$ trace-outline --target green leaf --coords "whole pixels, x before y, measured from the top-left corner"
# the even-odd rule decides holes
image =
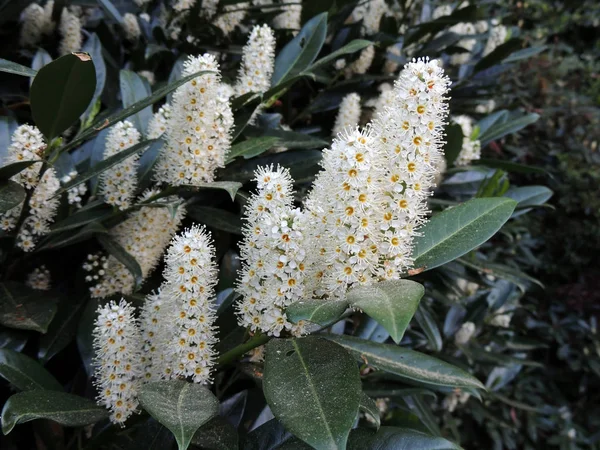
[[[367,449],[380,450],[460,450],[461,447],[441,437],[435,437],[430,435],[413,429],[392,427],[382,427],[376,432],[369,429],[360,428],[353,431],[350,436],[348,450],[363,450]]]
[[[44,241],[38,245],[37,250],[58,249],[89,239],[93,236],[99,234],[107,234],[108,230],[103,225],[96,221],[90,223],[74,233],[69,231],[65,231],[61,233],[58,233],[50,239]]]
[[[97,315],[97,311],[99,304],[98,299],[91,299],[87,300],[78,324],[77,330],[76,341],[79,352],[83,365],[88,377],[93,374],[93,370],[92,361],[94,356],[93,339],[93,333],[94,325]]]
[[[544,168],[540,167],[531,166],[514,162],[494,159],[489,159],[483,158],[479,160],[472,161],[472,164],[477,165],[481,165],[492,168],[496,168],[504,170],[508,172],[515,173],[522,173],[527,174],[531,173],[544,174],[549,174]]]
[[[327,147],[330,143],[324,140],[307,134],[290,131],[273,129],[274,130],[264,130],[264,134],[267,136],[272,136],[280,139],[275,143],[279,147],[284,147],[290,149],[316,149],[314,148],[322,149]]]
[[[173,433],[178,444],[179,450],[187,449],[195,433],[201,426],[219,413],[219,403],[215,396],[204,386],[179,380],[155,382],[143,385],[139,391],[139,400],[142,407],[153,417]]]
[[[30,99],[33,118],[37,126],[44,135],[48,141],[58,136],[77,121],[86,110],[94,95],[96,84],[96,76],[94,64],[88,53],[73,53],[61,57],[42,68],[35,77],[30,90]]]
[[[77,176],[66,184],[55,193],[54,197],[58,197],[73,187],[83,183],[100,174],[112,167],[118,164],[129,157],[142,151],[157,141],[157,139],[147,140],[132,146],[99,162],[87,171]]]
[[[19,390],[23,391],[36,390],[51,390],[62,391],[63,389],[59,382],[45,369],[36,361],[29,357],[10,349],[0,349],[0,375]]]
[[[490,275],[507,280],[512,282],[520,288],[522,292],[526,292],[529,283],[534,283],[544,289],[544,284],[538,280],[519,270],[509,266],[480,260],[475,258],[464,259],[460,257],[457,261],[461,264],[488,275]]]
[[[513,53],[522,48],[523,44],[522,40],[517,38],[513,38],[495,48],[491,53],[484,57],[475,65],[473,73],[476,73],[498,64],[504,63],[507,58]]]
[[[46,292],[35,290],[16,282],[9,281],[0,284],[0,324],[10,328],[14,328],[28,330],[32,330],[45,333],[56,312],[56,300]]]
[[[228,211],[217,208],[196,205],[192,205],[187,208],[187,215],[195,221],[203,223],[210,227],[230,233],[238,235],[242,235],[241,227],[242,223],[239,216]]]
[[[11,139],[12,135],[18,126],[17,121],[13,117],[7,116],[0,116],[0,164],[3,164],[6,157],[8,153],[8,149],[11,143]]]
[[[519,61],[530,58],[539,54],[546,50],[549,46],[543,45],[544,46],[530,47],[526,48],[515,52],[503,60],[503,63],[511,63]]]
[[[123,108],[127,108],[136,103],[151,95],[151,90],[149,84],[145,80],[134,72],[127,70],[121,70],[119,74],[120,90]],[[146,132],[147,126],[152,117],[152,108],[149,106],[131,116],[129,120],[132,122],[137,130],[144,135]]]
[[[38,160],[33,160],[31,161],[21,161],[9,164],[4,166],[0,168],[0,180],[8,180],[13,176],[19,173],[23,170],[32,165],[36,163],[42,162]]]
[[[361,392],[361,396],[359,409],[370,416],[376,424],[378,429],[381,425],[380,412],[376,402],[363,392]]]
[[[355,39],[341,48],[318,60],[311,65],[306,71],[307,73],[312,71],[337,59],[341,56],[354,53],[360,51],[374,43],[371,41],[360,39]]]
[[[395,345],[383,344],[364,340],[349,336],[331,335],[326,335],[327,338],[340,345],[354,355],[356,359],[373,367],[395,375],[407,383],[413,385],[424,386],[434,390],[442,388],[471,388],[484,389],[483,385],[473,376],[461,369],[443,361],[422,353],[411,350]]]
[[[509,117],[505,122],[497,122],[484,133],[480,137],[482,147],[486,145],[490,142],[501,138],[509,134],[513,134],[529,125],[534,123],[541,117],[535,113],[529,113],[518,117]]]
[[[17,206],[22,203],[25,199],[26,194],[24,188],[19,184],[13,181],[9,180],[8,181],[0,182],[0,214],[2,214]]]
[[[348,307],[348,302],[345,300],[332,300],[310,299],[296,301],[288,306],[285,312],[288,319],[294,323],[297,323],[301,320],[308,321],[323,326],[328,326],[335,322],[345,311]]]
[[[277,144],[279,140],[279,137],[264,136],[263,137],[253,138],[240,142],[232,146],[227,159],[226,163],[233,161],[236,157],[243,156],[244,159],[248,159],[261,154],[268,150]]]
[[[518,202],[517,207],[522,208],[529,206],[534,206],[543,204],[552,197],[553,191],[544,186],[540,186],[532,185],[533,186],[516,187],[510,188],[504,195]]]
[[[435,20],[417,25],[417,29],[414,31],[408,34],[404,41],[404,47],[405,47],[414,42],[418,41],[423,37],[429,34],[433,35],[450,26],[462,22],[471,22],[477,19],[477,5],[472,5],[466,7],[454,10],[451,15],[441,17]]]
[[[447,209],[433,216],[420,230],[421,235],[415,239],[415,245],[413,251],[414,267],[429,270],[447,263],[467,253],[485,242],[494,235],[511,216],[517,204],[514,200],[503,198],[482,198],[470,200],[455,207]]]
[[[236,428],[222,417],[218,416],[212,419],[208,422],[200,427],[193,437],[191,443],[196,446],[200,447],[204,450],[239,450],[239,437]]]
[[[48,64],[54,59],[49,55],[47,51],[42,48],[38,48],[38,49],[32,61],[31,66],[32,69],[37,72],[43,67]],[[34,82],[30,79],[30,83]]]
[[[118,9],[114,6],[110,0],[98,0],[98,2],[102,8],[107,14],[110,17],[119,24],[123,24],[124,20]]]
[[[321,13],[308,21],[301,30],[280,52],[276,58],[274,71],[271,82],[272,86],[276,86],[283,82],[290,79],[299,74],[309,67],[314,61],[320,52],[326,38],[327,30],[327,13]]]
[[[4,72],[23,76],[30,77],[36,77],[37,71],[25,66],[0,58],[0,72]]]
[[[386,280],[370,286],[359,286],[348,291],[347,300],[352,307],[361,309],[385,328],[396,343],[400,342],[424,294],[424,287],[420,284],[410,280]]]
[[[92,424],[108,417],[108,411],[104,408],[97,405],[92,401],[75,395],[49,390],[33,390],[12,395],[5,404],[2,411],[2,430],[5,435],[11,432],[15,425],[38,419],[46,419],[54,421],[62,425],[73,427]]]
[[[139,288],[143,281],[143,276],[141,268],[137,260],[122,247],[117,241],[107,234],[98,234],[96,237],[102,246],[107,252],[124,265],[134,278],[135,282],[135,289]]]
[[[348,435],[356,417],[360,403],[361,385],[358,368],[348,353],[335,344],[319,338],[308,337],[300,339],[273,339],[266,345],[266,352],[263,388],[266,399],[275,417],[296,436],[312,446],[321,449],[345,449]]]
[[[82,118],[88,118],[99,98],[100,98],[105,86],[106,80],[106,65],[103,58],[102,51],[102,44],[96,33],[92,33],[86,41],[81,50],[90,54],[94,63],[94,67],[96,75],[96,85],[93,96],[85,112],[83,113]]]
[[[39,346],[37,357],[44,364],[68,345],[75,337],[80,317],[83,311],[84,302],[73,306],[70,302],[64,302],[59,305],[57,314],[48,329],[47,333],[40,337]]]
[[[113,208],[105,204],[101,204],[97,207],[78,211],[62,220],[53,224],[50,228],[52,233],[57,233],[75,229],[97,221],[99,222],[113,214]]]
[[[415,317],[419,325],[424,332],[427,337],[430,346],[434,351],[439,352],[442,350],[443,344],[440,332],[438,327],[434,319],[427,309],[425,309],[421,304],[421,307],[417,309]]]
[[[216,181],[209,183],[200,183],[193,186],[193,188],[206,189],[217,189],[224,190],[229,193],[230,196],[233,202],[234,201],[238,190],[242,187],[242,183],[238,182],[230,181]]]
[[[457,124],[448,124],[445,129],[446,137],[446,142],[444,146],[444,150],[448,168],[451,167],[454,163],[459,154],[462,149],[463,140],[464,136],[463,135],[462,128]]]

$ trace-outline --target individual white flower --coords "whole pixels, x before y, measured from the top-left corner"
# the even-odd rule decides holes
[[[131,13],[125,13],[123,16],[123,24],[122,24],[126,39],[131,42],[134,42],[138,40],[141,34],[141,30],[136,16]]]
[[[461,327],[455,334],[454,338],[456,345],[464,345],[468,343],[474,334],[476,330],[476,325],[472,322],[464,322]]]
[[[61,37],[59,48],[59,54],[62,56],[74,52],[80,51],[82,46],[82,39],[81,22],[78,16],[69,11],[67,8],[63,8],[60,21],[59,30]]]
[[[73,187],[67,191],[68,203],[78,208],[82,208],[82,198],[87,192],[87,187],[86,183],[82,183],[78,185]],[[62,177],[60,181],[62,185],[66,184],[77,177],[78,174],[76,170],[72,170],[66,175]]]
[[[350,93],[343,98],[339,107],[339,110],[332,131],[332,135],[336,136],[347,128],[355,128],[359,125],[361,114],[361,108],[360,104],[361,100],[360,96],[356,93]]]
[[[459,35],[466,36],[456,43],[456,45],[466,50],[466,52],[453,54],[451,58],[451,64],[456,65],[463,65],[468,63],[471,58],[471,54],[477,42],[477,40],[472,36],[477,33],[472,23],[459,23],[450,28],[449,31],[453,32]]]
[[[45,22],[44,9],[36,3],[31,3],[25,8],[21,14],[20,20],[22,24],[20,35],[20,45],[24,47],[31,47],[36,45],[40,40],[42,36]]]
[[[461,150],[455,161],[455,165],[460,166],[468,165],[471,161],[481,159],[481,142],[477,139],[472,139],[473,127],[474,122],[472,118],[468,116],[462,115],[460,116],[453,117],[453,121],[460,126],[463,134],[463,141]]]
[[[134,154],[103,172],[100,176],[100,192],[103,196],[106,203],[117,207],[122,210],[129,207],[137,186],[137,169],[139,154]],[[110,130],[106,138],[104,154],[104,159],[111,157],[139,143],[141,138],[140,132],[136,129],[132,123],[126,120],[118,123]]]
[[[46,147],[43,136],[37,127],[26,125],[20,125],[13,133],[11,137],[11,143],[8,148],[6,157],[2,164],[7,165],[18,162],[40,160]],[[30,165],[12,178],[12,180],[23,185],[25,188],[30,189],[35,187],[39,180],[39,174],[42,164],[41,162]]]
[[[384,261],[378,276],[385,279],[397,279],[402,272],[412,266],[411,253],[414,239],[427,214],[427,198],[431,193],[439,165],[439,161],[443,156],[443,131],[448,112],[447,97],[450,81],[445,75],[437,60],[417,59],[407,64],[394,85],[395,102],[377,116],[374,123],[380,157],[383,162],[382,174],[377,177],[383,194],[384,204],[378,207],[380,223],[381,254]]]
[[[211,368],[215,364],[216,354],[214,347],[217,340],[215,334],[216,328],[214,324],[216,318],[214,302],[218,270],[215,260],[215,252],[210,234],[202,227],[193,226],[174,238],[165,256],[166,267],[163,273],[164,281],[159,294],[166,304],[165,310],[168,314],[164,317],[170,325],[170,330],[166,339],[166,350],[172,363],[172,376],[191,377],[195,383],[208,383],[211,379]]]
[[[236,83],[234,89],[236,97],[251,92],[264,93],[271,87],[271,77],[274,69],[275,51],[275,47],[276,43],[273,31],[268,25],[257,25],[252,29],[247,42],[243,49],[241,65]]]
[[[221,78],[218,65],[213,55],[206,54],[198,57],[189,57],[184,64],[183,76],[187,76],[203,70],[211,71],[200,76],[180,87],[175,92],[171,106],[171,114],[167,129],[167,141],[161,153],[156,169],[155,180],[172,185],[193,185],[214,180],[214,173],[217,168],[224,166],[226,156],[231,146],[231,132],[233,125],[233,115],[229,100],[220,95]]]
[[[223,33],[227,36],[238,26],[239,26],[246,15],[247,11],[246,9],[250,6],[250,2],[241,2],[234,4],[227,5],[223,8],[223,12],[218,16],[214,22],[214,25],[221,29]]]
[[[506,41],[508,37],[508,29],[502,25],[498,25],[491,28],[490,33],[483,52],[483,57],[489,54]]]
[[[352,76],[352,74],[356,74],[361,75],[366,73],[370,67],[373,61],[375,54],[375,49],[372,45],[362,50],[360,54],[358,59],[351,63],[345,70],[346,77]]]
[[[46,291],[50,289],[51,285],[51,276],[49,271],[44,264],[42,266],[35,268],[27,277],[25,284],[32,289]]]
[[[334,62],[334,66],[336,69],[337,70],[341,70],[345,68],[346,66],[346,60],[342,58],[339,59]]]
[[[148,139],[156,139],[163,135],[167,130],[168,122],[171,116],[172,109],[169,104],[165,103],[164,105],[160,107],[158,111],[154,113],[151,119],[148,124],[147,135]]]
[[[93,331],[95,356],[94,361],[94,383],[98,391],[97,402],[111,411],[110,420],[114,423],[122,425],[131,414],[136,410],[139,403],[137,399],[137,392],[139,385],[139,376],[141,372],[141,338],[134,315],[134,308],[122,299],[117,303],[112,301],[98,309]]]
[[[400,64],[393,59],[387,56],[384,66],[383,71],[390,74],[394,73],[399,69]],[[388,47],[387,50],[387,54],[398,57],[402,56],[401,55],[401,45],[396,44]]]
[[[185,214],[184,206],[174,204],[176,197],[166,197],[152,202],[152,206],[143,206],[126,220],[110,230],[110,236],[128,252],[138,263],[142,272],[142,278],[146,279],[158,263],[164,251],[170,240],[176,232]],[[107,258],[96,255],[89,255],[83,267],[90,274],[86,276],[86,281],[94,284],[90,288],[91,296],[98,298],[106,297],[115,293],[129,294],[133,291],[135,284],[133,276],[123,264],[111,255]],[[147,201],[159,192],[150,190],[141,195],[140,202]]]
[[[301,29],[301,25],[302,5],[295,0],[282,0],[281,4],[286,6],[281,13],[276,16],[273,20],[273,27],[276,29],[285,29],[297,31]]]
[[[243,297],[237,305],[240,326],[249,328],[253,331],[262,331],[270,335],[279,336],[282,331],[287,330],[297,335],[304,333],[304,323],[294,325],[288,321],[284,311],[291,303],[302,298],[304,293],[305,261],[304,230],[306,225],[303,213],[293,207],[292,180],[286,168],[259,167],[255,173],[257,192],[250,197],[246,207],[246,223],[243,230],[244,238],[241,247],[242,268],[236,289]]]

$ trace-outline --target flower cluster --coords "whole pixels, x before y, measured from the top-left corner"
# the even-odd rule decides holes
[[[371,66],[375,55],[375,50],[374,46],[369,46],[362,50],[357,60],[353,62],[345,68],[345,74],[347,78],[355,74],[361,75],[366,73]]]
[[[273,24],[274,28],[279,29],[300,30],[301,26],[302,5],[294,0],[282,0],[280,4],[285,5],[285,7],[282,12],[273,19]]]
[[[66,8],[63,8],[59,26],[59,31],[62,38],[59,47],[59,55],[65,55],[74,52],[80,51],[82,46],[82,27],[81,22],[78,16]]]
[[[285,329],[296,335],[304,334],[304,324],[293,325],[287,320],[284,310],[294,301],[302,298],[304,291],[305,261],[304,230],[306,226],[304,214],[292,206],[292,180],[287,169],[268,167],[260,167],[255,173],[257,184],[257,193],[252,195],[246,206],[246,224],[244,228],[244,240],[241,247],[243,263],[237,290],[243,297],[237,306],[240,324],[253,330],[260,330],[271,335],[278,336]]]
[[[352,11],[352,18],[354,22],[363,21],[362,25],[363,33],[368,36],[375,34],[379,31],[381,18],[388,13],[389,9],[385,1],[386,0],[372,0],[368,2],[360,2],[358,6]]]
[[[67,191],[68,199],[68,203],[78,208],[81,208],[82,197],[87,193],[87,185],[84,183],[82,183],[73,187]],[[75,179],[78,174],[76,170],[72,170],[66,175],[62,177],[60,181],[63,185]]]
[[[51,276],[49,271],[44,264],[39,267],[34,269],[27,277],[25,284],[32,289],[46,291],[50,289],[51,285]]]
[[[172,317],[173,307],[167,298],[163,299],[159,291],[151,294],[146,297],[145,301],[140,313],[140,324],[143,342],[141,364],[142,362],[142,375],[144,382],[158,381],[162,379],[170,379],[173,374],[173,360],[172,353],[167,349],[170,342],[170,330],[173,323]]]
[[[471,57],[471,53],[476,45],[477,41],[473,36],[476,32],[474,25],[470,23],[458,23],[448,30],[464,37],[455,45],[466,50],[465,52],[453,54],[451,58],[451,64],[460,66],[466,64]]]
[[[139,156],[134,154],[105,171],[101,175],[101,180],[100,191],[107,203],[123,210],[129,207],[137,185],[137,164]],[[118,123],[111,129],[106,138],[104,157],[106,159],[123,151],[130,147],[139,143],[141,138],[140,132],[128,121],[123,121]]]
[[[141,338],[134,315],[134,308],[128,304],[124,299],[117,303],[112,301],[105,305],[99,307],[93,333],[95,356],[94,360],[95,372],[95,384],[98,390],[97,402],[111,411],[110,419],[114,423],[122,425],[125,421],[136,409],[138,405],[137,394],[141,369]]]
[[[474,334],[476,330],[476,325],[472,322],[464,322],[461,327],[456,333],[454,337],[455,343],[458,345],[464,345],[468,343]]]
[[[141,32],[137,17],[131,13],[127,13],[123,15],[123,29],[125,33],[125,36],[128,41],[134,42],[140,38]]]
[[[156,266],[165,248],[177,230],[185,214],[185,207],[176,204],[176,209],[173,214],[171,208],[175,199],[166,197],[152,202],[152,206],[144,206],[129,218],[112,229],[110,235],[118,243],[139,263],[144,280]],[[135,280],[127,268],[113,256],[105,257],[98,255],[88,255],[88,259],[83,269],[90,273],[86,277],[86,281],[94,283],[90,288],[91,296],[102,298],[117,293],[127,294],[132,292],[135,284]],[[158,193],[157,191],[146,191],[139,200],[146,203],[150,198]]]
[[[375,103],[374,108],[374,112],[373,116],[375,120],[385,113],[387,108],[391,107],[394,103],[395,99],[395,93],[392,86],[388,83],[384,83],[379,86],[380,94]]]
[[[35,46],[41,39],[43,35],[50,35],[54,30],[56,25],[52,18],[52,13],[54,5],[54,0],[49,0],[43,8],[38,3],[30,3],[23,11],[20,18],[22,25],[20,36],[20,43],[22,46],[29,47]]]
[[[226,5],[223,9],[223,13],[216,18],[214,25],[221,29],[221,30],[227,37],[236,27],[240,25],[247,12],[246,8],[250,6],[250,2],[241,2],[234,4]]]
[[[332,132],[333,135],[336,136],[347,128],[356,128],[359,124],[361,115],[360,96],[356,93],[350,93],[343,98],[338,111]]]
[[[167,141],[157,164],[155,177],[157,181],[173,185],[195,185],[199,183],[213,181],[215,169],[224,166],[224,161],[231,144],[231,131],[233,124],[233,115],[228,99],[219,95],[221,82],[219,68],[214,56],[207,54],[201,56],[188,58],[184,65],[183,77],[205,70],[211,71],[200,76],[178,88],[173,97],[171,117],[169,118],[167,130]]]
[[[20,125],[14,132],[11,137],[11,141],[4,164],[6,165],[18,162],[27,161],[40,160],[46,147],[42,134],[37,127],[26,125]],[[34,188],[38,182],[41,163],[36,163],[29,166],[13,177],[12,180],[21,184],[28,189]]]
[[[274,69],[275,49],[275,41],[273,30],[267,25],[257,26],[252,29],[247,43],[243,50],[242,58],[242,62],[235,87],[234,86],[235,95],[238,96],[251,92],[264,93],[271,87],[271,77]]]
[[[508,29],[502,25],[498,25],[491,28],[490,32],[489,37],[484,48],[483,57],[489,54],[506,41],[509,36]]]
[[[481,141],[472,138],[473,132],[473,119],[468,116],[462,115],[451,118],[452,120],[460,126],[463,134],[463,141],[461,150],[455,161],[456,166],[463,166],[468,165],[471,161],[476,160],[481,158]]]
[[[148,139],[156,139],[163,135],[167,130],[168,122],[171,116],[171,112],[172,110],[170,104],[165,104],[160,107],[158,111],[154,113],[148,125],[147,134]]]

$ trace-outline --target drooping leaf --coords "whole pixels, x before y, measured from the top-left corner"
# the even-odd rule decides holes
[[[96,84],[96,75],[93,61],[88,53],[73,53],[61,57],[42,68],[35,77],[30,90],[30,98],[32,113],[36,125],[48,140],[55,138],[76,122],[85,111],[94,95]]]
[[[441,437],[434,436],[415,430],[406,428],[386,427],[382,427],[377,431],[365,428],[360,428],[353,431],[350,436],[348,450],[363,450],[367,449],[388,450],[460,450],[461,447]]]
[[[304,299],[298,300],[287,307],[285,311],[287,317],[292,323],[297,323],[301,320],[317,324],[322,326],[326,326],[331,324],[343,314],[348,307],[348,302],[345,300],[336,300]]]
[[[33,160],[29,161],[20,161],[16,162],[0,167],[0,180],[4,181],[9,180],[13,176],[19,173],[23,170],[32,165],[36,163],[40,163],[40,160]]]
[[[530,58],[539,54],[546,50],[549,46],[544,45],[542,46],[530,47],[519,50],[511,54],[506,58],[503,61],[504,64],[511,63],[519,61]]]
[[[174,434],[180,450],[187,449],[196,431],[219,412],[219,403],[215,396],[204,386],[179,380],[151,382],[142,386],[139,391],[139,400],[141,405],[149,414],[166,427]]]
[[[360,401],[361,385],[357,366],[348,353],[338,346],[321,338],[309,337],[301,339],[274,339],[267,344],[263,388],[267,401],[274,415],[289,430],[295,435],[312,446],[321,449],[345,449],[348,435],[358,411]]]
[[[135,287],[138,288],[143,281],[143,276],[141,268],[136,259],[129,253],[114,239],[108,235],[104,234],[98,234],[96,237],[102,246],[107,252],[124,265],[134,278],[135,282]]]
[[[490,142],[501,138],[509,134],[513,134],[538,120],[540,116],[535,113],[529,113],[519,116],[513,115],[503,122],[497,122],[493,125],[484,133],[480,137],[481,145],[484,146]]]
[[[232,146],[227,159],[227,163],[232,161],[237,157],[241,156],[245,159],[249,159],[253,157],[261,154],[268,150],[277,144],[279,138],[271,136],[262,136],[264,137],[253,138],[240,142]]]
[[[321,13],[308,21],[301,30],[279,53],[276,58],[274,72],[271,80],[272,86],[276,86],[290,79],[299,74],[310,66],[314,61],[318,55],[325,41],[327,30],[327,13]]]
[[[82,426],[95,423],[107,417],[109,412],[104,408],[97,405],[92,401],[75,395],[49,390],[32,390],[12,395],[5,404],[2,411],[2,431],[6,435],[18,424],[27,422],[37,419],[47,419],[69,427]]]
[[[543,204],[552,197],[553,191],[544,186],[539,186],[531,185],[533,186],[511,187],[504,195],[518,202],[517,207],[520,208],[524,208],[528,206],[534,206]]]
[[[62,387],[56,379],[34,359],[10,349],[0,349],[0,376],[2,377],[21,391],[38,390],[50,390],[63,391]]]
[[[147,81],[134,72],[127,70],[121,70],[119,73],[120,90],[123,108],[127,108],[136,103],[151,95],[151,90]],[[132,115],[129,119],[134,125],[137,130],[143,135],[145,134],[148,124],[152,117],[152,108],[149,106]]]
[[[22,203],[25,199],[26,194],[24,188],[19,184],[13,181],[9,180],[7,181],[0,182],[0,214],[2,214],[17,206]]]
[[[485,242],[497,232],[510,217],[517,203],[512,199],[500,198],[483,198],[481,199],[473,199],[435,215],[420,230],[421,235],[415,239],[415,245],[413,251],[414,267],[429,270],[451,261],[467,253]]]
[[[443,361],[425,354],[404,348],[396,345],[382,344],[349,336],[326,335],[327,338],[340,345],[354,355],[357,360],[376,368],[393,374],[400,378],[407,383],[430,388],[434,390],[442,388],[455,387],[483,389],[483,385],[474,377],[461,369]]]
[[[476,73],[498,64],[504,63],[507,58],[513,53],[522,48],[523,44],[522,39],[516,38],[512,38],[498,46],[490,53],[475,64],[474,73]]]
[[[371,41],[360,39],[356,39],[346,44],[341,48],[318,60],[313,63],[305,72],[311,72],[324,65],[336,60],[343,55],[355,53],[362,50],[367,47],[374,43]]]
[[[35,77],[38,72],[30,68],[11,61],[0,58],[0,72],[4,72],[23,76],[30,77]]]
[[[424,294],[424,287],[420,284],[410,280],[387,280],[368,286],[359,286],[348,291],[347,300],[351,306],[361,309],[385,328],[396,343],[400,342]]]
[[[0,284],[0,324],[10,328],[13,328],[38,331],[45,333],[56,312],[56,300],[52,295],[45,292],[32,289],[22,284],[15,282],[9,281]]]
[[[66,347],[75,337],[80,317],[83,311],[84,303],[73,305],[69,302],[62,302],[58,307],[58,311],[54,319],[51,323],[46,334],[40,336],[39,347],[37,357],[44,364]]]
[[[57,222],[50,227],[52,233],[57,233],[75,229],[94,222],[100,221],[114,214],[111,206],[104,204],[97,205],[97,207],[78,211],[62,220]]]

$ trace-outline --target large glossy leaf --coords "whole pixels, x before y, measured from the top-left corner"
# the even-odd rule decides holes
[[[267,344],[263,388],[267,401],[275,417],[296,436],[317,449],[345,449],[349,432],[356,417],[360,402],[361,386],[358,368],[348,353],[338,346],[321,338],[309,337],[301,339],[274,339]]]
[[[487,55],[479,61],[477,63],[474,68],[474,73],[479,72],[493,66],[493,65],[500,64],[513,53],[521,49],[523,45],[523,41],[518,38],[513,38],[495,48],[491,53]]]
[[[236,428],[223,418],[218,415],[199,428],[192,438],[192,444],[207,450],[239,450],[239,437]]]
[[[40,336],[39,347],[37,357],[43,363],[45,363],[62,350],[75,338],[80,317],[83,311],[84,303],[74,305],[69,302],[61,302],[58,307],[58,311],[54,319],[51,323],[46,334]]]
[[[473,199],[435,215],[430,220],[420,231],[421,235],[415,239],[415,245],[413,251],[414,267],[428,270],[445,264],[467,253],[485,242],[494,235],[511,216],[517,204],[514,200],[503,198],[483,198],[481,199]]]
[[[314,17],[308,21],[294,39],[289,42],[280,52],[276,58],[274,72],[272,78],[272,86],[275,86],[290,79],[299,74],[310,66],[314,61],[318,55],[325,41],[327,30],[327,13],[323,13]]]
[[[95,423],[107,417],[109,412],[104,408],[97,405],[92,401],[75,395],[49,390],[33,390],[12,395],[5,404],[2,411],[2,432],[7,435],[13,429],[15,425],[37,419],[46,419],[54,421],[66,426],[82,426]]]
[[[350,436],[348,450],[363,450],[367,449],[372,450],[460,450],[461,447],[441,437],[434,436],[415,430],[407,428],[386,427],[382,427],[377,431],[365,428],[360,428],[353,431]]]
[[[134,72],[127,70],[121,70],[119,74],[120,90],[123,108],[127,108],[136,103],[151,95],[151,90],[147,81]],[[132,115],[129,119],[140,133],[145,134],[147,126],[152,116],[152,108],[149,106]]]
[[[420,284],[410,280],[387,280],[368,286],[359,286],[348,291],[347,300],[351,306],[361,309],[384,327],[396,343],[400,342],[424,294],[424,287]]]
[[[38,48],[38,49],[33,59],[31,64],[31,68],[37,72],[43,67],[48,64],[54,59],[49,55],[47,51],[42,48]],[[31,83],[34,81],[32,80],[29,82]]]
[[[232,161],[237,157],[242,156],[245,160],[261,154],[268,150],[277,144],[280,138],[272,136],[264,136],[262,137],[252,138],[233,145],[228,155],[227,163]]]
[[[295,450],[313,449],[296,438],[288,431],[283,426],[277,419],[271,419],[253,430],[247,435],[241,447],[244,450],[283,450],[289,443],[299,443]]]
[[[357,39],[350,42],[341,48],[318,60],[313,63],[305,72],[311,72],[318,68],[338,59],[340,57],[347,54],[351,54],[360,51],[369,46],[373,44],[373,42],[366,40],[361,39]]]
[[[553,191],[544,186],[539,186],[531,185],[533,186],[514,187],[510,188],[504,195],[518,202],[517,208],[523,208],[529,206],[534,206],[543,204],[552,197]]]
[[[30,77],[34,77],[37,73],[37,71],[25,66],[0,58],[0,72],[4,72],[23,76]]]
[[[170,430],[174,434],[180,450],[187,449],[193,436],[202,425],[218,414],[219,410],[219,403],[215,396],[204,386],[179,380],[155,382],[143,385],[139,391],[139,398],[141,406],[153,417]]]
[[[36,361],[27,356],[10,349],[0,349],[0,376],[5,379],[21,391],[37,390],[50,390],[63,391],[62,387],[58,381],[45,369]]]
[[[19,184],[13,181],[9,180],[8,181],[0,182],[0,215],[11,209],[17,206],[25,200],[25,196],[26,194],[24,188]]]
[[[527,174],[532,173],[545,174],[549,174],[544,168],[540,167],[531,166],[514,162],[497,159],[492,159],[482,158],[482,159],[471,162],[475,165],[481,165],[492,168],[496,168],[501,169],[508,172],[517,173],[523,173]]]
[[[483,388],[482,384],[473,376],[461,369],[443,361],[425,354],[404,348],[396,345],[382,344],[347,336],[327,335],[327,338],[337,343],[352,353],[356,359],[362,362],[366,362],[373,367],[393,374],[409,384],[415,384],[433,389],[461,387],[466,388]]]
[[[407,46],[412,43],[418,41],[423,37],[429,34],[435,34],[448,27],[457,23],[474,21],[477,17],[477,5],[466,6],[466,7],[454,10],[451,15],[441,17],[433,21],[419,24],[415,30],[408,34],[404,41],[404,46]]]
[[[501,138],[505,136],[516,132],[537,121],[540,116],[535,113],[528,113],[523,115],[512,114],[509,118],[502,122],[499,121],[495,123],[484,133],[479,138],[483,147],[490,142]]]
[[[102,53],[102,45],[96,33],[92,33],[86,41],[82,49],[83,52],[89,53],[92,58],[96,75],[96,85],[93,96],[87,108],[82,116],[86,118],[89,116],[96,102],[100,97],[104,89],[106,78],[106,65]]]
[[[86,225],[93,222],[99,221],[112,215],[113,213],[112,207],[105,204],[101,204],[96,207],[84,210],[77,211],[77,212],[56,223],[51,226],[51,233],[56,233],[75,229]]]
[[[341,316],[348,307],[348,302],[344,300],[333,300],[311,299],[297,301],[288,306],[285,312],[288,319],[294,323],[297,323],[301,320],[308,321],[323,326],[331,325]]]
[[[93,62],[88,53],[75,53],[61,57],[42,68],[35,77],[30,90],[30,98],[32,113],[36,125],[48,140],[58,136],[78,120],[85,111],[94,95],[96,84],[96,75]]]
[[[217,208],[203,206],[193,205],[187,208],[187,215],[196,221],[205,224],[210,227],[238,235],[242,235],[241,227],[242,228],[241,220],[239,216],[228,211]]]
[[[114,239],[108,235],[104,234],[98,234],[97,239],[105,250],[116,259],[124,265],[134,278],[136,288],[140,286],[143,280],[143,276],[141,268],[136,259],[130,254]]]
[[[29,161],[20,161],[16,162],[0,167],[0,180],[5,181],[9,179],[13,176],[19,173],[26,168],[36,163],[40,163],[40,160],[31,160]]]
[[[0,324],[10,328],[13,328],[38,331],[45,333],[56,312],[56,300],[48,293],[32,289],[22,284],[9,281],[0,284]]]

